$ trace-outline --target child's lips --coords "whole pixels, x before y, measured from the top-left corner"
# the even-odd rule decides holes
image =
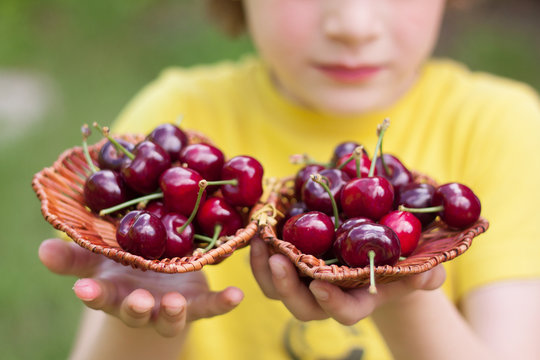
[[[369,80],[382,71],[383,67],[378,65],[365,65],[351,66],[336,64],[326,64],[322,65],[317,65],[316,68],[325,75],[339,82],[350,83],[364,82]]]

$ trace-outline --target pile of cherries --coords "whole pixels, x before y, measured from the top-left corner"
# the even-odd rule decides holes
[[[90,133],[88,126],[83,126],[83,146],[85,155],[91,171],[84,184],[84,200],[89,209],[99,215],[120,219],[117,227],[116,238],[121,249],[148,259],[156,259],[182,257],[205,252],[214,247],[220,237],[234,235],[244,224],[243,209],[255,205],[262,194],[263,166],[251,156],[236,156],[227,160],[220,149],[208,143],[190,143],[187,134],[178,125],[162,124],[153,129],[144,140],[134,144],[110,136],[108,128],[93,124],[109,139],[100,149],[96,166],[90,157],[86,141]]]
[[[295,202],[289,207],[281,233],[282,239],[291,243],[304,253],[324,259],[329,263],[335,262],[352,267],[376,266],[381,265],[394,265],[401,258],[410,256],[417,247],[422,231],[434,221],[437,216],[451,229],[467,228],[479,219],[481,207],[479,199],[467,186],[459,183],[449,183],[436,187],[426,183],[416,182],[410,170],[395,156],[382,152],[382,139],[389,124],[386,119],[378,128],[378,140],[374,155],[371,159],[361,145],[353,141],[345,142],[336,146],[329,164],[316,163],[306,156],[294,156],[295,162],[299,161],[304,165],[297,173],[294,179]]]

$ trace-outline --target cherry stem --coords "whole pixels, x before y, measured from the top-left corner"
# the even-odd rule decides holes
[[[102,127],[94,121],[93,126],[101,132],[115,147],[118,150],[125,154],[129,159],[133,160],[136,156],[128,150],[117,141],[110,135],[110,131],[108,127]]]
[[[186,228],[194,219],[198,211],[202,197],[204,193],[204,191],[208,185],[208,181],[207,181],[203,179],[199,181],[199,190],[197,196],[196,202],[192,211],[189,217],[185,223],[180,227],[176,230],[180,235]]]
[[[383,145],[383,141],[381,140],[379,148],[379,154],[383,168],[387,176],[390,176],[391,174],[390,169],[387,164],[384,158],[383,153],[383,149],[382,151]],[[382,127],[380,124],[377,129],[377,133],[379,136],[381,129],[382,131]]]
[[[385,119],[384,119],[382,124],[378,127],[378,139],[374,153],[371,165],[369,172],[368,177],[372,177],[374,175],[376,162],[377,158],[378,150],[381,146],[383,137],[384,137],[384,134],[389,126],[389,119],[387,118]]]
[[[338,259],[336,258],[331,259],[325,260],[325,265],[331,265],[337,263],[338,263]]]
[[[375,251],[373,250],[369,250],[368,252],[370,271],[370,284],[368,290],[370,294],[377,294],[377,291],[375,283],[375,270],[374,272],[375,263],[374,265]]]
[[[175,125],[180,128],[181,124],[183,120],[184,116],[185,115],[181,114],[179,115],[178,115],[174,124]]]
[[[331,166],[327,163],[318,162],[306,154],[294,154],[289,157],[289,160],[291,164],[300,165],[298,164],[305,165],[320,165],[326,167],[327,167]]]
[[[146,202],[154,199],[158,199],[163,198],[163,193],[159,192],[160,193],[156,193],[147,195],[127,201],[125,202],[109,208],[103,209],[99,212],[100,217],[101,216],[106,215],[125,208],[142,202]]]
[[[363,153],[363,146],[361,145],[357,147],[354,150],[345,161],[338,166],[337,167],[338,170],[342,170],[348,163],[354,160],[355,160],[357,177],[361,179],[361,161]]]
[[[194,237],[195,239],[210,243],[203,249],[202,248],[202,253],[205,253],[214,247],[218,239],[222,229],[222,225],[220,224],[216,224],[214,229],[214,233],[212,238],[203,235],[195,234]]]
[[[399,205],[398,210],[401,211],[405,211],[413,213],[428,213],[439,212],[444,210],[444,206],[442,205],[435,206],[431,207],[419,208],[413,208],[407,207],[403,205]]]
[[[208,181],[205,180],[208,186],[231,185],[238,186],[238,179],[228,179],[230,180],[226,180]]]
[[[334,224],[335,230],[337,230],[339,226],[339,215],[338,208],[333,195],[332,194],[330,189],[327,184],[329,182],[328,178],[325,177],[317,173],[318,174],[314,174],[310,175],[310,178],[317,183],[323,187],[324,189],[328,194],[331,201],[334,217]]]
[[[88,165],[92,173],[95,173],[100,170],[95,166],[90,156],[88,148],[87,139],[91,134],[91,132],[87,124],[84,124],[81,129],[82,134],[83,136],[82,145],[83,149],[83,153],[87,162]]]

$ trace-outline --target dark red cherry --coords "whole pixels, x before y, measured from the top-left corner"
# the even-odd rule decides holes
[[[407,257],[416,249],[421,235],[422,227],[421,223],[412,213],[404,211],[392,211],[383,217],[379,222],[381,224],[390,227],[397,235],[400,241],[401,249],[401,256]]]
[[[372,177],[352,179],[344,186],[341,195],[341,205],[346,217],[367,217],[375,221],[379,220],[383,216],[392,210],[394,199],[394,192],[393,187],[387,179],[377,176]]]
[[[221,150],[214,146],[207,144],[200,143],[198,144],[192,144],[187,146],[180,152],[179,161],[188,167],[196,171],[207,181],[216,181],[221,179],[221,173],[225,160],[224,155]],[[216,186],[209,186],[206,192],[211,193],[219,188]]]
[[[409,208],[422,208],[431,207],[433,195],[435,191],[435,187],[430,184],[424,183],[411,183],[400,187],[396,197],[395,205],[403,205]],[[434,211],[430,213],[413,213],[420,221],[424,227],[432,223],[435,219],[437,215]]]
[[[340,234],[345,237],[341,241],[340,252],[335,254],[341,262],[351,267],[364,267],[369,265],[369,252],[374,250],[374,262],[376,266],[385,265],[394,265],[398,260],[401,252],[399,239],[393,230],[384,225],[373,223],[364,223],[352,228],[347,232]]]
[[[123,164],[131,160],[121,151],[117,150],[116,146],[110,141],[107,141],[101,148],[98,155],[98,164],[101,169],[107,169],[112,170],[119,171]],[[130,152],[134,151],[135,145],[124,140],[120,139],[115,140]]]
[[[297,215],[305,213],[309,211],[305,203],[299,201],[290,206],[285,216],[287,219]]]
[[[152,142],[148,141],[143,141],[136,146],[133,152],[134,159],[122,166],[121,173],[129,187],[138,192],[144,194],[148,194],[153,192],[158,188],[160,175],[170,167],[171,163],[169,155],[164,149]]]
[[[199,182],[203,179],[197,171],[188,168],[180,167],[173,167],[164,171],[159,181],[160,187],[163,193],[163,200],[166,208],[171,212],[176,212],[188,217],[190,216],[196,204],[199,190]],[[201,198],[201,204],[206,197],[206,192],[204,192]]]
[[[315,164],[311,164],[303,167],[298,171],[295,177],[294,182],[294,186],[295,196],[298,200],[302,198],[301,192],[304,185],[307,180],[309,180],[311,175],[319,172],[325,169],[324,165]]]
[[[159,200],[152,200],[146,205],[145,210],[151,213],[161,219],[162,217],[166,215],[168,211],[165,206],[163,202]]]
[[[351,179],[359,177],[357,173],[356,160],[349,160],[351,156],[350,154],[342,157],[337,161],[336,167],[342,166],[342,164],[347,163],[341,168]],[[369,157],[363,152],[360,162],[360,177],[367,177],[371,166],[371,161]]]
[[[164,227],[160,219],[153,215],[145,211],[134,210],[124,216],[117,227],[116,238],[118,243],[122,249],[136,255],[139,255],[147,259],[157,259],[161,257],[165,251],[167,235]]]
[[[354,141],[347,141],[339,144],[334,148],[330,162],[331,166],[335,166],[337,164],[338,160],[344,156],[352,154],[357,147],[361,146],[360,144]],[[364,149],[364,152],[367,156],[367,154]]]
[[[261,164],[255,158],[248,156],[235,156],[227,161],[223,167],[221,175],[221,180],[229,180],[236,179],[239,183],[235,185],[228,184],[220,186],[223,196],[230,205],[235,206],[252,206],[256,204],[260,198],[263,192],[262,179],[263,181],[264,170]]]
[[[355,218],[350,218],[341,223],[336,231],[336,236],[335,240],[333,244],[333,251],[334,255],[340,253],[343,239],[347,236],[348,231],[357,226],[361,224],[368,223],[374,223],[371,219],[364,217],[353,217]]]
[[[85,182],[84,187],[84,197],[86,205],[95,212],[117,205],[126,201],[128,197],[128,190],[120,174],[111,170],[104,169],[96,172],[90,175]]]
[[[306,254],[310,254],[314,256],[319,257],[326,253],[331,247],[335,236],[334,225],[329,216],[321,212],[316,211],[312,211],[307,213],[297,215],[289,219],[285,224],[283,230],[283,240],[291,243],[299,250]]]
[[[147,136],[147,140],[151,141],[157,144],[162,148],[169,154],[171,161],[177,161],[179,156],[181,149],[188,144],[188,138],[186,134],[178,127],[172,124],[167,123],[159,125]]]
[[[239,212],[222,198],[218,197],[209,197],[200,208],[197,214],[196,221],[202,233],[208,236],[213,236],[215,231],[216,225],[221,225],[221,231],[218,237],[234,235],[238,229],[242,228],[243,223],[242,218]]]
[[[390,181],[396,191],[402,186],[409,184],[413,182],[413,177],[412,173],[408,170],[398,158],[392,155],[385,153],[383,155],[384,161],[388,169],[388,173],[382,163],[381,157],[376,158],[375,173],[377,175],[383,177]]]
[[[443,210],[438,213],[442,220],[449,226],[455,228],[465,228],[470,226],[478,220],[481,212],[481,204],[479,199],[469,187],[459,183],[448,183],[438,187],[434,193],[433,197],[432,206],[442,206]]]
[[[194,229],[192,224],[188,224],[183,230],[182,233],[179,233],[180,228],[185,224],[188,218],[180,214],[170,212],[163,216],[161,220],[167,233],[166,248],[163,257],[169,258],[189,256],[192,253],[195,247],[194,242]]]
[[[310,210],[322,212],[326,214],[333,214],[333,209],[331,200],[329,195],[322,185],[318,184],[315,180],[309,179],[304,185],[302,192],[302,200]],[[350,179],[348,175],[342,171],[337,169],[326,169],[319,172],[319,173],[329,188],[339,208],[340,208],[340,197],[343,187]]]

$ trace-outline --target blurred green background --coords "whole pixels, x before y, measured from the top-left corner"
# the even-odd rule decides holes
[[[80,143],[80,125],[97,121],[105,125],[110,123],[130,98],[144,85],[156,77],[162,68],[173,65],[182,66],[228,58],[233,59],[252,49],[246,37],[230,41],[206,21],[201,0],[105,0],[83,1],[53,0],[1,0],[0,5],[0,167],[2,174],[0,180],[1,210],[0,269],[0,359],[66,359],[75,334],[81,305],[70,290],[75,280],[49,274],[37,259],[37,251],[40,241],[52,233],[52,227],[42,218],[38,201],[30,186],[33,174],[52,163],[63,150]],[[524,81],[540,90],[540,84],[539,7],[534,1],[490,1],[473,9],[448,13],[437,55],[461,60],[474,69],[488,71]]]

